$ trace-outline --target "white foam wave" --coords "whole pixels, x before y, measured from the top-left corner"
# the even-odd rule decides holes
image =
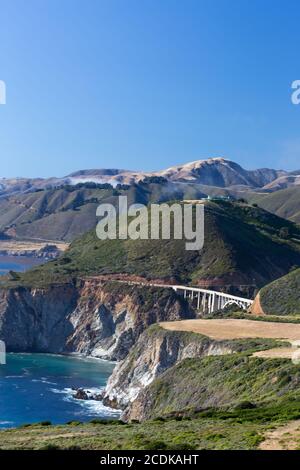
[[[80,407],[82,407],[80,411],[73,413],[77,416],[93,415],[103,417],[120,417],[121,411],[105,406],[102,401],[94,400],[80,400],[73,397],[75,392],[72,388],[58,389],[53,388],[49,389],[54,393],[62,394],[66,396],[62,399],[65,401],[74,403]],[[98,388],[92,387],[87,389],[90,392],[94,394],[98,394],[102,392],[105,388]]]
[[[42,377],[41,379],[33,379],[30,381],[34,382],[38,382],[51,385],[57,385],[57,383],[55,382],[48,381],[47,379]]]

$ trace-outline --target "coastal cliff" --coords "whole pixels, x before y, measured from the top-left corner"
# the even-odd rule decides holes
[[[78,281],[48,286],[47,288],[33,288],[19,287],[0,290],[0,338],[6,342],[7,351],[62,353],[79,353],[105,359],[120,361],[126,357],[130,349],[135,343],[142,332],[153,323],[166,320],[177,320],[187,318],[193,318],[195,314],[184,300],[171,289],[164,289],[152,287],[133,286],[110,281],[102,281],[83,279]]]
[[[124,421],[138,420],[139,421],[166,416],[188,411],[213,407],[234,406],[243,400],[243,395],[248,389],[243,388],[249,379],[253,380],[253,391],[244,396],[244,400],[250,400],[251,395],[259,397],[267,390],[268,376],[265,372],[265,362],[256,358],[250,358],[254,351],[263,350],[278,346],[276,340],[264,339],[242,339],[217,341],[199,334],[188,332],[166,330],[158,325],[152,325],[140,336],[135,346],[131,350],[126,358],[116,366],[108,382],[104,396],[104,404],[123,409],[122,417]],[[296,388],[298,378],[290,387]],[[248,377],[245,381],[239,381],[241,376]],[[227,373],[232,374],[232,380],[227,378]],[[259,377],[263,377],[263,381],[259,385]],[[274,372],[274,384],[277,379]]]
[[[144,332],[139,338],[135,346],[130,352],[125,360],[119,363],[116,367],[107,385],[104,400],[107,405],[122,407],[124,411],[123,418],[126,419],[131,413],[129,411],[133,402],[145,388],[168,369],[187,358],[203,357],[207,356],[229,354],[233,353],[233,348],[226,344],[226,342],[217,342],[201,335],[191,333],[168,331],[163,329],[157,325],[153,325]]]

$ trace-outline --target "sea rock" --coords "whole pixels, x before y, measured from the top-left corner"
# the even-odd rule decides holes
[[[80,388],[79,389],[75,389],[76,393],[73,396],[73,398],[81,400],[87,400],[102,401],[103,399],[103,393],[93,393],[88,390],[87,390]]]
[[[74,395],[73,394],[73,398],[81,400],[88,400],[90,399],[88,394],[85,390],[81,389],[78,389]]]

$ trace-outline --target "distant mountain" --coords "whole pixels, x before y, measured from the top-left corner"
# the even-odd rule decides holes
[[[81,170],[61,178],[35,179],[18,178],[10,179],[0,178],[0,196],[15,194],[33,191],[39,189],[48,189],[66,184],[75,185],[79,183],[89,182],[93,182],[101,184],[108,183],[114,186],[118,184],[134,184],[146,178],[156,176],[165,178],[170,182],[193,183],[224,188],[263,188],[279,178],[283,178],[288,177],[289,173],[282,170],[265,169],[251,170],[246,170],[236,163],[223,158],[210,158],[205,160],[200,160],[182,165],[178,165],[161,171],[149,172],[141,172],[117,169],[103,169]],[[296,178],[296,176],[290,178]]]
[[[300,185],[296,186],[293,186],[286,189],[279,190],[271,193],[253,193],[245,195],[246,199],[252,203],[256,203],[261,207],[270,212],[274,213],[279,216],[290,220],[296,223],[300,224]]]
[[[100,202],[116,202],[118,195],[127,195],[130,203],[158,203],[170,200],[198,199],[209,196],[232,196],[237,199],[244,198],[278,215],[296,222],[300,221],[300,200],[299,195],[300,185],[289,188],[285,192],[276,190],[278,181],[297,181],[297,171],[290,175],[286,171],[269,169],[245,170],[239,165],[223,158],[213,158],[206,160],[201,160],[169,168],[158,172],[142,173],[118,169],[102,169],[80,170],[63,178],[33,179],[18,178],[0,180],[0,233],[19,238],[34,238],[46,240],[58,240],[71,241],[96,226],[96,209]],[[275,184],[273,192],[271,185]]]
[[[224,158],[210,158],[203,160],[199,160],[181,165],[174,166],[164,170],[153,172],[136,172],[124,170],[113,169],[103,170],[84,170],[71,174],[66,177],[72,184],[76,184],[76,182],[93,181],[101,183],[106,182],[115,185],[119,183],[126,184],[131,184],[142,180],[148,177],[163,177],[169,181],[187,183],[193,183],[210,186],[225,188],[237,187],[242,186],[252,188],[263,188],[279,178],[288,177],[288,172],[281,170],[276,170],[264,168],[255,170],[246,170],[236,163]]]
[[[277,190],[289,188],[289,187],[300,186],[300,170],[298,174],[290,174],[281,176],[272,181],[268,184],[267,183],[264,187],[265,190],[273,191],[277,191]]]
[[[239,164],[223,158],[212,158],[207,160],[201,160],[185,164],[180,166],[176,166],[160,172],[158,174],[172,181],[192,182],[210,186],[224,187],[244,186],[253,188],[262,187],[269,183],[280,176],[282,176],[287,173],[280,170],[260,169],[252,171],[244,170]]]

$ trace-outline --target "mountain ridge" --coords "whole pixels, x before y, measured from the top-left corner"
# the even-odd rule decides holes
[[[228,187],[241,185],[251,188],[262,188],[267,185],[271,184],[279,178],[289,177],[289,172],[284,170],[278,170],[263,168],[252,170],[247,170],[238,164],[228,159],[221,157],[214,157],[212,158],[204,159],[173,166],[162,170],[149,172],[118,169],[82,169],[71,173],[61,178],[57,177],[43,178],[0,178],[0,196],[16,193],[23,193],[39,189],[52,188],[61,185],[71,184],[72,185],[84,182],[92,182],[100,184],[108,183],[114,186],[118,184],[131,184],[136,183],[148,177],[163,177],[170,181],[185,182],[192,182],[222,187]],[[294,174],[294,179],[298,176]]]
[[[277,181],[297,181],[297,171],[292,175],[284,171],[265,168],[254,170],[245,170],[238,164],[222,157],[199,160],[152,173],[128,171],[121,169],[103,169],[79,170],[63,178],[48,178],[0,180],[0,234],[18,239],[34,239],[71,241],[97,225],[96,210],[100,203],[115,203],[119,195],[128,196],[128,204],[139,203],[145,204],[166,202],[172,200],[194,200],[216,196],[241,198],[297,223],[300,219],[300,207],[298,195],[300,185],[293,185],[283,191]]]

